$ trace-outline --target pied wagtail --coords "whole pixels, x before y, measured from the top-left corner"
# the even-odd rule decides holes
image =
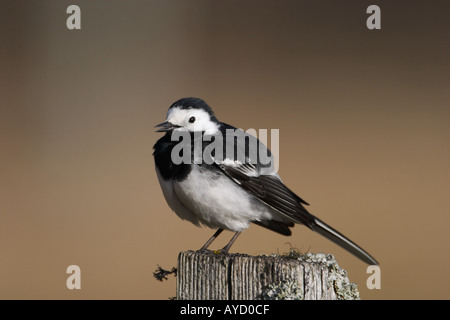
[[[171,105],[167,113],[167,121],[156,126],[159,132],[165,132],[164,136],[158,140],[154,146],[154,156],[156,171],[165,199],[172,210],[182,219],[187,220],[197,226],[204,225],[217,230],[200,250],[206,250],[224,229],[236,232],[230,241],[220,252],[227,253],[239,234],[253,223],[287,236],[291,235],[290,227],[297,223],[302,224],[332,241],[370,265],[379,264],[371,255],[339,232],[308,212],[303,205],[309,205],[282,183],[279,176],[272,167],[261,165],[259,154],[251,159],[248,150],[248,141],[256,141],[263,146],[257,138],[246,133],[245,162],[239,161],[236,157],[240,153],[236,151],[233,158],[226,158],[226,151],[221,158],[215,158],[212,153],[212,163],[189,162],[176,164],[172,158],[172,150],[180,142],[171,138],[175,131],[187,133],[191,136],[220,135],[226,141],[235,141],[235,137],[230,135],[236,128],[217,120],[211,108],[200,98],[182,98]],[[202,151],[211,142],[202,140]],[[235,149],[244,147],[238,144]],[[191,141],[193,147],[195,136]]]

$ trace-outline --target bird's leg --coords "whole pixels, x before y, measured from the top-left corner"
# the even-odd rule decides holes
[[[220,235],[223,230],[224,229],[218,229],[214,234],[202,247],[199,251],[203,251],[207,250],[207,249],[214,240]]]
[[[237,238],[241,233],[241,231],[236,232],[235,234],[229,242],[224,248],[220,250],[220,253],[227,254],[230,248]]]

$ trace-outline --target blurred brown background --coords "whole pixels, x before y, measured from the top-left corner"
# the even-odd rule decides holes
[[[169,105],[183,96],[200,96],[212,106],[220,120],[242,128],[280,128],[280,174],[286,184],[312,205],[308,209],[373,254],[381,263],[381,290],[366,289],[366,265],[327,240],[299,225],[288,238],[253,225],[234,244],[232,252],[263,254],[288,252],[290,245],[304,251],[334,253],[352,281],[358,284],[362,299],[450,299],[449,258],[450,122],[450,26],[448,1],[162,1],[1,1],[0,14],[0,153],[0,299],[165,299],[175,295],[175,278],[160,284],[151,275],[158,265],[168,268],[175,267],[178,251],[198,248],[215,232],[180,220],[166,205],[154,171],[152,145],[161,135],[154,132],[154,125],[163,121]],[[81,31],[69,31],[66,27],[66,7],[73,3],[81,7]],[[382,30],[366,29],[366,6],[377,3],[381,8]],[[81,266],[81,290],[66,289],[66,267],[72,264]],[[227,231],[212,247],[221,248],[233,234]]]

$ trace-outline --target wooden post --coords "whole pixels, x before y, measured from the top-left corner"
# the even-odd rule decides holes
[[[241,254],[219,254],[209,251],[187,251],[179,253],[177,276],[177,292],[176,299],[181,300],[260,300],[315,300],[319,299],[334,300],[350,300],[359,299],[359,294],[356,285],[349,282],[346,271],[339,267],[333,255],[317,254],[300,254],[292,250],[288,255],[252,256]]]

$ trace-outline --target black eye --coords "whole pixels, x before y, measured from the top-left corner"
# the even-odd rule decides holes
[[[190,117],[189,122],[190,123],[194,123],[196,119],[195,117]]]

